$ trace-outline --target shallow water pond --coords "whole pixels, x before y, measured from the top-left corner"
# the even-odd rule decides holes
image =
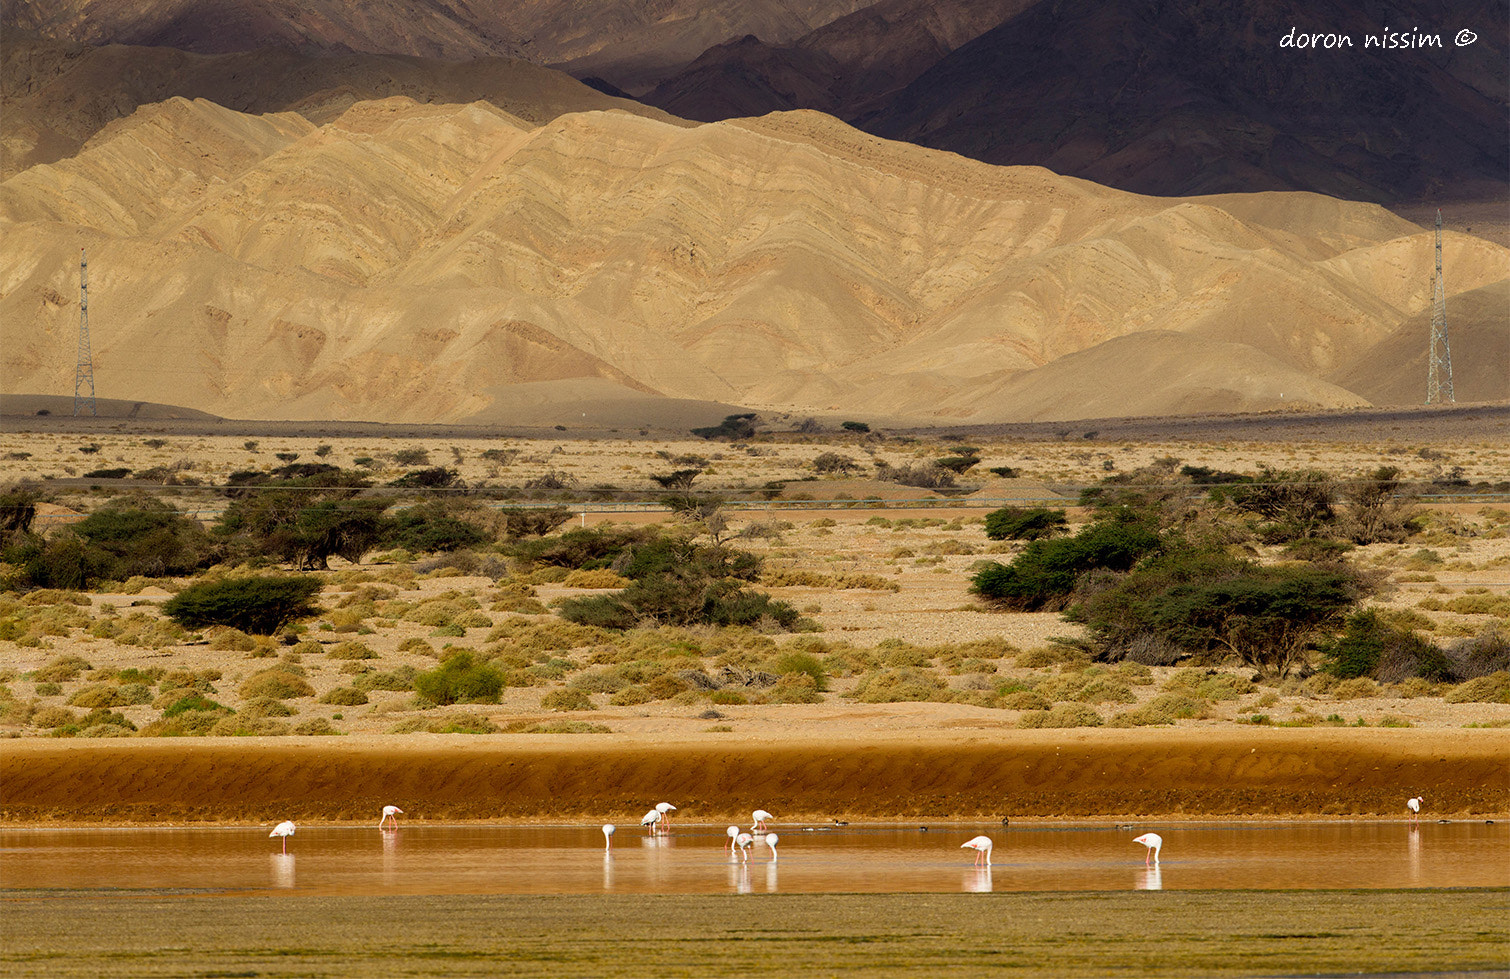
[[[609,851],[599,826],[446,826],[406,823],[400,829],[306,826],[289,839],[287,854],[265,828],[0,829],[0,889],[143,888],[317,894],[818,893],[1195,889],[1437,888],[1510,884],[1510,821],[1406,824],[1395,822],[1265,823],[995,826],[775,825],[776,848],[757,841],[746,854],[729,854],[723,826],[680,824],[658,837],[625,826],[616,833]],[[979,833],[995,841],[990,867],[973,867],[974,853],[959,846]],[[1153,830],[1164,838],[1160,863],[1150,867],[1134,837]]]

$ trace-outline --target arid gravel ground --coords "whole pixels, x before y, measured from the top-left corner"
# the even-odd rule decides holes
[[[1200,716],[1152,729],[1022,730],[1024,707],[978,706],[967,695],[1005,679],[1043,686],[1093,666],[1054,654],[1051,638],[1078,633],[1055,613],[1001,614],[982,608],[967,591],[973,564],[1009,557],[1017,545],[987,540],[981,519],[1002,501],[1063,500],[1078,486],[1167,457],[1224,470],[1316,467],[1343,478],[1389,463],[1425,484],[1451,471],[1471,482],[1503,480],[1510,452],[1497,412],[1376,418],[1371,441],[1352,419],[1292,419],[1167,421],[1167,438],[973,437],[985,468],[1012,466],[1014,478],[968,477],[965,496],[923,505],[928,493],[869,478],[874,458],[900,465],[949,453],[961,436],[786,438],[733,446],[690,439],[471,438],[389,430],[217,436],[147,428],[42,433],[8,418],[0,437],[5,482],[31,477],[54,496],[38,525],[58,527],[127,486],[80,478],[92,468],[161,466],[213,486],[234,470],[275,465],[276,452],[352,466],[361,457],[380,481],[400,474],[393,452],[422,447],[434,465],[453,465],[471,485],[512,486],[554,471],[578,489],[573,523],[665,521],[664,512],[619,512],[586,490],[609,483],[654,499],[652,476],[697,455],[706,467],[698,485],[746,496],[773,480],[785,487],[771,506],[732,511],[736,544],[765,558],[768,590],[818,623],[818,652],[926,650],[957,700],[866,704],[853,699],[861,675],[835,669],[822,703],[801,704],[693,695],[628,704],[594,692],[591,710],[563,714],[541,706],[553,683],[507,687],[500,703],[417,710],[409,693],[373,689],[360,705],[321,702],[365,674],[432,668],[444,647],[517,643],[557,617],[496,610],[500,574],[371,559],[327,573],[327,613],[365,586],[406,604],[457,601],[480,617],[448,631],[403,616],[316,620],[304,637],[321,651],[300,659],[315,695],[290,700],[286,725],[322,723],[345,738],[63,739],[25,722],[6,724],[6,794],[0,818],[9,821],[212,821],[263,817],[297,802],[303,819],[343,820],[370,806],[370,781],[411,778],[456,787],[429,817],[546,819],[611,811],[666,781],[710,818],[747,809],[752,795],[814,817],[1088,816],[1108,813],[1394,815],[1407,796],[1426,792],[1439,813],[1488,814],[1510,809],[1510,703],[1451,702],[1432,684],[1334,687],[1293,678],[1252,683],[1252,671],[1232,664],[1215,668],[1228,693],[1208,699]],[[1350,556],[1387,582],[1371,604],[1409,616],[1439,644],[1471,637],[1510,616],[1510,507],[1493,498],[1428,505],[1427,529],[1408,542],[1360,547]],[[67,707],[92,674],[50,687],[27,677],[59,656],[79,655],[99,678],[127,669],[215,672],[213,699],[241,709],[240,684],[284,651],[215,634],[156,646],[102,638],[77,623],[28,644],[0,641],[9,696],[35,710]],[[1106,723],[1192,678],[1173,667],[1118,673],[1121,693],[1092,707]],[[132,591],[89,594],[84,621],[154,620],[168,591],[150,582]],[[698,646],[695,667],[716,676],[726,640],[713,630],[664,630],[655,641]],[[499,731],[480,735],[392,734],[405,721],[461,713]],[[210,519],[224,499],[174,485],[165,498]],[[845,478],[817,478],[811,461],[823,451],[849,455],[861,469]],[[543,580],[530,586],[541,603],[594,591]],[[160,717],[161,708],[145,703],[114,708],[140,728]],[[375,655],[356,663],[327,656],[341,642],[358,641]],[[802,637],[750,637],[738,641],[791,649]],[[500,776],[528,759],[538,776]],[[562,656],[591,657],[591,643]]]

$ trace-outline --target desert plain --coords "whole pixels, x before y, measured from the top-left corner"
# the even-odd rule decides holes
[[[2,819],[9,824],[359,822],[398,796],[416,820],[622,821],[664,795],[693,820],[739,818],[757,804],[792,819],[1013,819],[1401,817],[1405,798],[1425,794],[1434,816],[1489,817],[1510,807],[1510,705],[1501,694],[1454,695],[1464,685],[1337,680],[1305,668],[1280,677],[1228,660],[1158,666],[1090,662],[1081,626],[1054,612],[1000,612],[970,593],[970,577],[981,560],[1010,560],[1023,543],[988,539],[983,520],[996,506],[1056,504],[1081,521],[1077,487],[1167,461],[1231,471],[1314,467],[1343,480],[1391,463],[1417,488],[1418,530],[1404,543],[1368,544],[1348,554],[1381,581],[1368,606],[1404,619],[1443,647],[1504,626],[1510,557],[1510,513],[1495,485],[1510,463],[1501,408],[1334,419],[1331,436],[1317,416],[1274,417],[1215,420],[1206,432],[1173,422],[1165,438],[1121,439],[1067,425],[1059,432],[770,433],[732,444],[660,432],[542,433],[296,428],[258,439],[141,421],[86,424],[12,416],[0,441],[8,477],[46,488],[37,526],[56,534],[114,495],[145,490],[208,523],[217,519],[228,474],[272,464],[279,454],[349,466],[360,458],[379,482],[406,471],[391,457],[408,449],[452,466],[472,491],[470,517],[499,536],[495,495],[554,474],[562,489],[544,494],[571,512],[563,528],[657,525],[705,541],[708,529],[659,507],[654,474],[694,464],[699,488],[725,497],[723,540],[762,559],[758,588],[801,610],[807,631],[696,626],[609,630],[563,622],[559,601],[613,590],[614,582],[520,568],[502,539],[462,554],[377,553],[321,571],[320,611],[284,639],[219,628],[186,632],[162,621],[160,606],[184,581],[141,579],[85,594],[8,596],[6,641]],[[413,693],[412,679],[461,647],[511,667],[496,702],[436,706]],[[949,454],[967,439],[982,460],[947,493],[877,480],[870,471]],[[822,689],[782,695],[770,664],[797,653],[823,664]],[[196,686],[224,715],[193,734],[168,722],[184,683]],[[269,699],[248,685],[261,670],[291,661],[309,686],[297,695]],[[82,477],[102,466],[175,473],[170,486]],[[1186,717],[1149,718],[1150,703],[1176,693],[1197,705]],[[826,452],[856,461],[854,471],[817,474],[812,461]],[[85,718],[94,703],[108,703],[109,723]],[[1461,486],[1432,488],[1451,469]]]

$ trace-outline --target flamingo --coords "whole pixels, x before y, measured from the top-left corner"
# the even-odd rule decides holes
[[[757,830],[764,831],[768,829],[767,825],[767,821],[773,818],[772,814],[762,809],[756,809],[752,814],[754,821],[752,828],[752,832]]]
[[[602,832],[605,838],[605,850],[611,850],[612,846],[612,837],[616,830],[616,826],[611,823],[607,823],[602,826]]]
[[[1146,865],[1157,865],[1159,861],[1159,855],[1163,842],[1162,837],[1154,833],[1148,833],[1136,838],[1133,842],[1141,844],[1147,848]]]
[[[735,841],[741,831],[739,826],[731,825],[726,828],[726,833],[729,839],[728,848],[732,851],[735,845]]]
[[[663,816],[657,809],[650,809],[642,819],[640,825],[647,828],[652,835],[658,831],[658,825]]]
[[[1413,797],[1407,801],[1406,805],[1412,814],[1411,821],[1413,825],[1418,822],[1421,805],[1425,797]]]
[[[295,834],[296,828],[295,824],[291,821],[283,821],[276,825],[274,829],[269,833],[269,838],[276,837],[282,837],[283,853],[287,853],[286,846],[287,838]]]
[[[385,805],[382,810],[382,815],[378,828],[383,828],[387,820],[392,819],[395,830],[398,825],[397,815],[405,811],[394,805]]]
[[[735,839],[735,846],[744,861],[748,861],[749,848],[753,841],[753,836],[749,833],[745,833],[741,832]]]
[[[655,808],[661,815],[661,821],[660,825],[663,830],[669,828],[669,811],[675,811],[677,807],[669,803],[662,802],[656,804]]]
[[[765,835],[764,841],[770,849],[772,862],[778,861],[778,857],[776,847],[778,840],[778,836],[773,833]]]
[[[993,842],[989,837],[982,835],[974,838],[961,845],[961,848],[969,848],[976,851],[975,866],[989,866]]]

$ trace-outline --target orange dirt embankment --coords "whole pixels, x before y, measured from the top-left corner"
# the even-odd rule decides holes
[[[562,820],[635,818],[657,800],[674,801],[684,818],[724,820],[763,807],[788,819],[997,819],[1003,816],[1061,818],[1148,815],[1170,817],[1403,816],[1406,798],[1424,794],[1428,814],[1493,816],[1510,808],[1510,730],[1187,729],[1158,731],[1016,731],[969,739],[923,730],[912,741],[817,739],[754,743],[707,735],[674,745],[587,736],[419,736],[364,738],[95,741],[8,741],[0,751],[0,822],[144,823],[367,820],[385,803],[397,803],[419,820]]]

